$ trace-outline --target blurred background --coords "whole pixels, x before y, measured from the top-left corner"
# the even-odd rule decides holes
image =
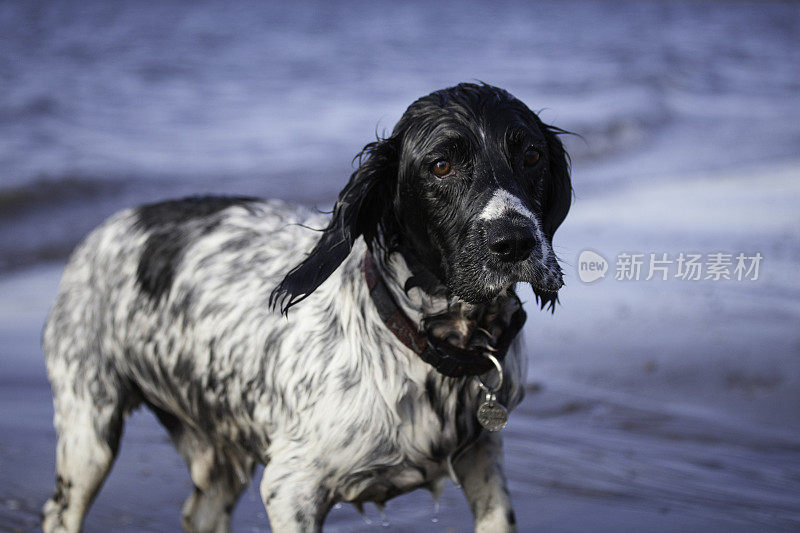
[[[530,309],[525,332],[529,357],[529,395],[506,428],[506,462],[521,531],[797,531],[800,527],[800,67],[800,4],[764,2],[367,2],[219,3],[191,2],[129,3],[90,1],[76,2],[2,2],[0,10],[0,531],[36,530],[39,509],[54,487],[52,409],[38,337],[67,255],[83,235],[116,210],[148,201],[190,194],[249,194],[328,208],[352,171],[351,158],[378,134],[389,131],[411,101],[434,90],[477,79],[509,90],[549,123],[579,134],[564,139],[572,158],[575,202],[554,243],[567,276],[554,316]],[[87,521],[86,531],[171,531],[179,529],[179,506],[190,491],[185,467],[150,414],[136,413],[127,427],[120,456]],[[470,531],[469,511],[457,489],[449,485],[436,512],[428,494],[415,493],[390,502],[383,517],[371,507],[363,518],[348,506],[331,511],[327,530]],[[683,281],[673,263],[667,279],[646,279],[649,254],[718,254],[763,255],[757,279]],[[235,531],[264,530],[267,521],[254,483],[235,514]],[[608,274],[592,283],[580,282],[578,255],[589,248],[609,261]],[[619,253],[645,253],[641,280],[616,280],[615,271]]]

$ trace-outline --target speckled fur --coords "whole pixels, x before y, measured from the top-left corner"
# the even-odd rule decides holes
[[[240,198],[194,198],[121,211],[90,234],[72,254],[42,337],[48,372],[53,389],[57,435],[57,490],[43,510],[44,531],[76,531],[114,460],[125,416],[142,403],[154,411],[187,462],[195,488],[183,508],[183,525],[187,531],[228,531],[231,511],[258,463],[266,465],[260,491],[274,531],[318,531],[334,502],[380,502],[417,488],[436,488],[448,471],[447,458],[459,452],[454,468],[473,510],[478,531],[514,531],[513,513],[501,468],[499,435],[480,431],[474,414],[481,394],[474,378],[444,378],[407,348],[385,327],[372,303],[360,265],[367,247],[362,237],[355,239],[340,266],[285,317],[271,308],[269,300],[274,287],[320,242],[320,233],[308,228],[325,227],[330,219],[280,202]],[[402,308],[416,321],[450,306],[459,299],[442,291],[402,288],[413,277],[401,251],[387,249],[380,257],[381,272]],[[522,400],[526,358],[513,349],[504,359],[505,382],[499,400],[511,409]]]

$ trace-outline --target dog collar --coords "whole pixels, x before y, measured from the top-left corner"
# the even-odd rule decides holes
[[[479,349],[464,349],[426,335],[402,310],[396,303],[380,274],[378,267],[371,253],[367,251],[363,260],[363,270],[371,298],[381,318],[388,328],[402,343],[442,374],[451,377],[473,376],[485,373],[494,368],[493,363],[484,355],[484,351]],[[509,324],[491,353],[500,361],[504,358],[514,338],[522,327],[526,319],[526,315],[521,305],[512,316]]]

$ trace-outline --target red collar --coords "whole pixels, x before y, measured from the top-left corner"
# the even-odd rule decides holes
[[[446,376],[457,377],[482,374],[494,368],[493,364],[484,356],[482,351],[478,349],[467,350],[428,336],[401,310],[394,300],[380,274],[377,264],[369,251],[364,255],[363,266],[364,274],[369,289],[371,298],[381,318],[388,328],[402,343],[417,354],[424,361]],[[512,317],[508,328],[503,332],[493,353],[500,361],[504,358],[512,341],[524,324],[526,317],[521,305]]]

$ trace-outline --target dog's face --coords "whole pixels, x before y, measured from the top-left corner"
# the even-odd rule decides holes
[[[361,155],[359,167],[339,196],[331,223],[308,258],[289,273],[272,297],[281,299],[284,310],[315,290],[346,257],[359,234],[371,244],[377,238],[392,248],[408,251],[454,295],[470,303],[486,302],[515,282],[529,282],[542,303],[554,303],[563,278],[552,247],[553,235],[567,214],[572,197],[567,156],[556,134],[562,131],[544,124],[524,104],[503,90],[486,85],[463,84],[422,97],[409,107],[389,137],[367,145]]]
[[[468,85],[435,93],[414,102],[394,130],[400,141],[397,184],[393,209],[404,237],[410,242],[412,251],[458,297],[473,304],[488,301],[514,282],[528,282],[543,296],[554,295],[563,284],[561,272],[552,248],[554,225],[551,212],[555,209],[566,210],[564,205],[553,206],[553,189],[566,187],[562,182],[565,165],[563,149],[553,133],[522,103],[505,92],[492,87]],[[559,202],[569,201],[569,184]]]

